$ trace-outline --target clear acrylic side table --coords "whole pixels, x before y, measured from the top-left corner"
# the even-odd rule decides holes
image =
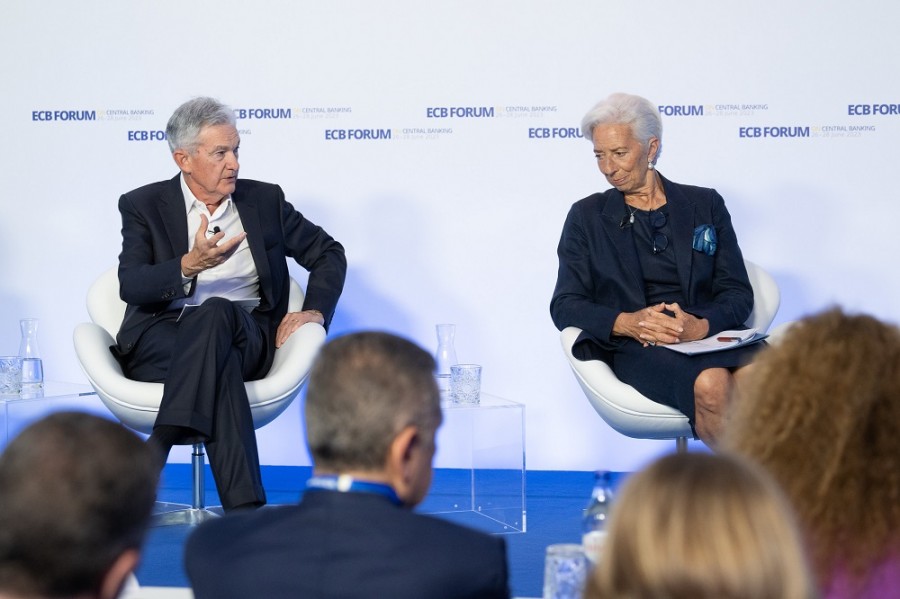
[[[51,381],[45,381],[42,393],[19,396],[0,396],[0,450],[26,426],[53,412],[67,410],[89,412],[111,419],[112,416],[89,385]]]
[[[417,511],[438,515],[452,521],[492,533],[511,533],[526,532],[525,479],[525,405],[482,392],[480,404],[459,404],[447,403],[442,406],[444,420],[437,436],[437,453],[434,460],[435,472],[431,490]]]

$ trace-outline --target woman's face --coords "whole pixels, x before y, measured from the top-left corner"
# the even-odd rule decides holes
[[[593,131],[594,152],[600,169],[610,184],[620,191],[626,194],[640,191],[648,185],[652,176],[647,162],[655,159],[659,143],[657,137],[651,137],[646,148],[633,136],[631,126],[622,124],[596,125]]]

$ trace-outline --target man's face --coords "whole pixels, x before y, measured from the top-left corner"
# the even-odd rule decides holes
[[[217,205],[224,199],[234,192],[239,170],[238,156],[240,137],[235,127],[228,124],[203,127],[200,132],[196,148],[191,151],[180,149],[173,154],[176,162],[184,174],[188,186],[198,200],[208,205]]]

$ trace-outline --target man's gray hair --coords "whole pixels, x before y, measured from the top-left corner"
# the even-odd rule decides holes
[[[648,100],[640,96],[622,93],[613,93],[607,98],[597,103],[582,119],[581,128],[583,136],[590,141],[593,135],[594,128],[599,125],[627,125],[631,127],[632,135],[646,148],[651,137],[656,137],[659,141],[659,147],[653,163],[658,160],[662,150],[662,122],[657,108]]]
[[[166,129],[167,140],[172,153],[181,148],[192,153],[196,148],[200,132],[204,127],[229,124],[235,127],[236,121],[233,110],[228,106],[211,97],[198,97],[185,102],[175,110],[168,122]]]
[[[306,399],[305,415],[308,446],[316,467],[338,472],[350,470],[378,471],[384,467],[392,441],[406,426],[415,425],[426,440],[430,440],[442,420],[439,393],[434,377],[435,362],[430,354],[409,340],[385,332],[361,332],[337,338],[323,347],[311,371]]]

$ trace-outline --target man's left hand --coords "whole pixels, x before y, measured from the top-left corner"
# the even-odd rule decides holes
[[[279,325],[276,334],[275,347],[280,348],[293,333],[303,325],[309,322],[314,322],[323,325],[325,323],[323,314],[317,310],[307,310],[299,312],[291,312],[287,313]]]

